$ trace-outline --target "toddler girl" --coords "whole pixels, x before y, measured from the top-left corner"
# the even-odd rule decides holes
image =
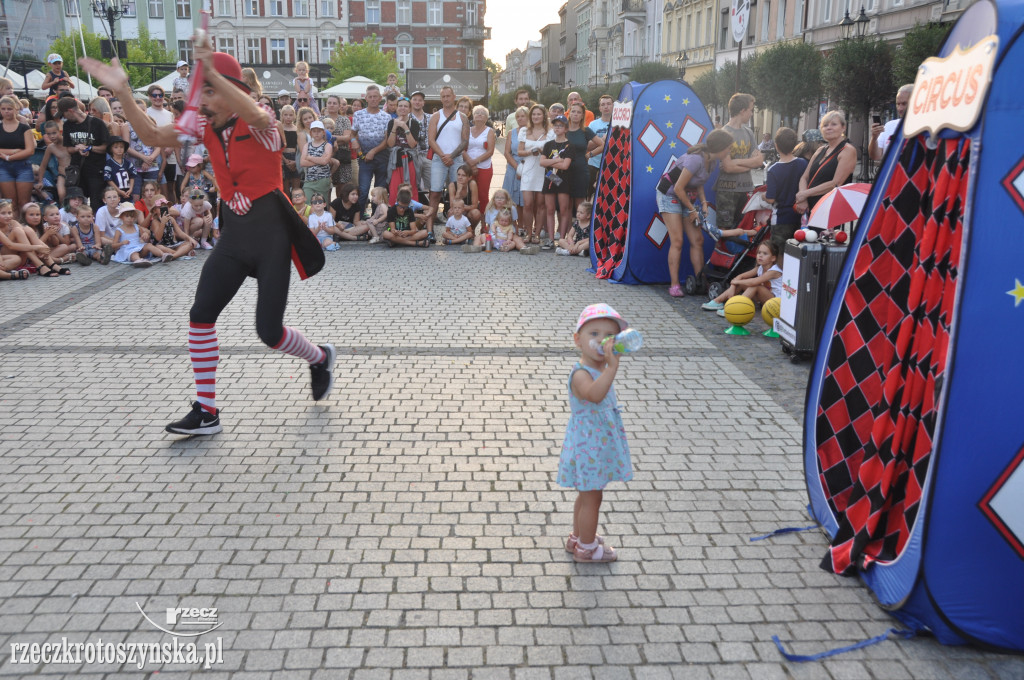
[[[169,253],[163,253],[154,245],[143,242],[136,224],[138,213],[134,205],[128,202],[123,202],[118,208],[117,216],[120,220],[120,226],[116,227],[113,246],[116,251],[112,257],[113,261],[124,263],[131,263],[133,267],[144,268],[153,265],[144,256],[152,255],[165,261],[173,256]]]
[[[493,241],[493,248],[502,252],[507,252],[511,250],[523,250],[525,246],[524,240],[517,235],[516,232],[511,211],[506,209],[499,213],[490,228]],[[482,234],[479,238],[486,238]]]
[[[215,227],[211,204],[207,199],[206,194],[200,190],[193,190],[186,196],[187,200],[179,207],[179,219],[184,233],[191,238],[199,241],[200,249],[209,250],[214,247],[210,242],[210,235],[213,234],[214,244],[220,236],[219,230]]]
[[[370,191],[369,196],[372,208],[372,215],[364,222],[369,228],[374,237],[379,239],[384,231],[387,227],[388,205],[388,191],[386,187],[375,187]]]
[[[294,68],[295,77],[293,81],[297,99],[304,99],[303,94],[308,95],[310,107],[313,109],[317,117],[321,116],[317,102],[313,96],[317,90],[309,76],[309,66],[307,62],[303,61],[297,61]]]
[[[198,190],[208,194],[215,188],[215,181],[212,175],[205,169],[202,155],[195,153],[188,156],[185,165],[186,171],[182,179],[180,185],[180,195],[184,196],[189,194],[192,190]]]
[[[596,533],[604,487],[610,481],[628,481],[633,477],[629,448],[612,384],[619,366],[620,356],[608,351],[602,354],[598,348],[601,342],[628,328],[627,322],[608,304],[594,304],[585,308],[579,317],[573,338],[582,355],[571,371],[568,383],[571,412],[559,462],[558,483],[564,487],[575,487],[579,493],[574,504],[573,527],[565,546],[576,562],[611,562],[617,560],[617,553]]]
[[[334,242],[334,235],[338,233],[333,217],[329,212],[325,212],[326,201],[322,194],[316,193],[312,195],[312,206],[313,212],[308,215],[308,226],[321,245],[324,250],[334,251],[339,249],[339,245]]]
[[[713,300],[702,304],[702,310],[717,311],[720,316],[725,316],[724,303],[730,298],[736,295],[743,295],[754,300],[755,303],[762,304],[774,297],[782,297],[782,269],[776,264],[779,253],[776,242],[766,240],[758,246],[756,257],[757,267],[737,276],[724,292]]]
[[[555,251],[557,255],[574,255],[587,256],[589,248],[590,227],[592,204],[588,202],[582,202],[576,209],[576,218],[573,222],[571,230],[567,230],[566,235],[558,241]]]
[[[95,260],[105,265],[109,264],[111,254],[109,247],[105,253],[101,246],[100,230],[94,223],[94,217],[91,207],[87,205],[80,205],[77,209],[77,218],[75,226],[71,227],[71,234],[76,248],[76,259],[82,266],[88,266]]]
[[[500,212],[507,209],[511,211],[514,226],[518,229],[519,222],[519,218],[517,210],[511,199],[510,194],[504,189],[496,189],[492,195],[490,201],[485,209],[483,222],[487,225],[492,225]],[[477,226],[477,235],[483,231],[483,224]]]

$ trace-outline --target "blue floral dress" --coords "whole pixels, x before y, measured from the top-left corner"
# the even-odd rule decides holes
[[[571,387],[572,377],[576,370],[586,370],[595,380],[601,375],[600,371],[577,363],[569,376],[569,397],[571,412],[561,453],[558,474],[558,485],[565,487],[573,487],[580,491],[601,490],[611,481],[629,481],[633,476],[629,449],[613,385],[600,403],[589,402],[575,397]]]

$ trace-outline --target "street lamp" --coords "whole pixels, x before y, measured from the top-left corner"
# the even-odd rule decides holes
[[[858,18],[856,21],[856,33],[858,38],[863,38],[866,34],[867,29],[870,21],[866,15],[863,5],[860,10]]]
[[[94,16],[101,19],[106,19],[109,25],[109,38],[111,47],[112,57],[118,57],[115,40],[115,21],[119,20],[128,10],[127,3],[122,0],[91,0],[91,6]]]
[[[852,36],[853,30],[855,23],[851,18],[847,9],[844,18],[839,23],[841,35],[843,40],[849,40]]]
[[[686,69],[689,59],[684,51],[676,60],[677,66],[679,70],[679,79],[684,82],[686,74]]]

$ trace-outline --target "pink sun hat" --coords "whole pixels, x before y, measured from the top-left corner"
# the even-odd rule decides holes
[[[598,303],[587,306],[580,315],[576,325],[575,332],[579,332],[583,325],[588,322],[596,319],[607,318],[615,320],[619,326],[620,331],[626,330],[629,326],[628,322],[615,310],[607,304],[603,303]]]

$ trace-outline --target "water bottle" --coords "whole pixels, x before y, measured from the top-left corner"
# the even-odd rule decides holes
[[[490,253],[492,252],[492,237],[490,233],[486,233],[485,236],[485,252]]]
[[[643,344],[643,336],[639,330],[632,328],[628,328],[612,338],[607,338],[599,344],[596,340],[591,340],[591,345],[602,357],[605,353],[605,346],[610,342],[614,354],[627,354],[635,352],[641,348]]]

